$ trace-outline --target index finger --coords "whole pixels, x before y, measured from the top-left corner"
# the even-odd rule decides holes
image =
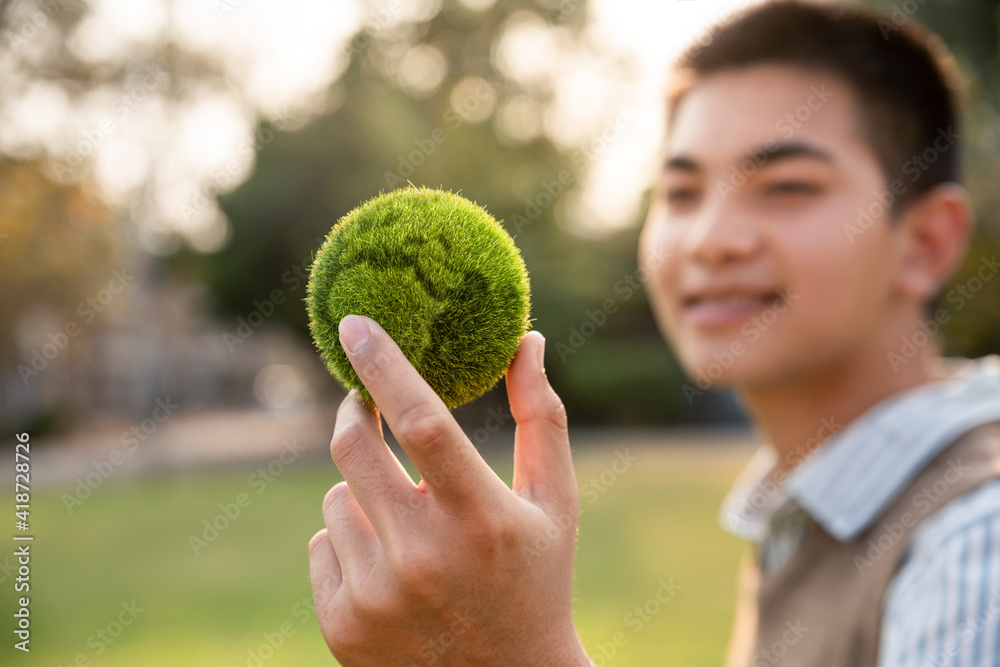
[[[376,403],[393,433],[421,475],[423,482],[436,496],[460,499],[476,495],[498,484],[507,488],[479,455],[440,398],[410,363],[390,336],[372,319],[350,314],[340,322],[339,329],[341,343],[356,372]]]

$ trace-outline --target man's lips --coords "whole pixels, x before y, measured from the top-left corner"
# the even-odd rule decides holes
[[[692,293],[685,297],[682,302],[684,317],[696,326],[703,327],[725,326],[740,323],[774,305],[783,298],[777,289],[728,290],[708,290]]]

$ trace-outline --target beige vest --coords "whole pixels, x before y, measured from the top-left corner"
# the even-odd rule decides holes
[[[762,574],[754,550],[746,551],[741,568],[736,617],[726,662],[726,667],[752,667],[778,665],[801,667],[877,667],[884,596],[900,565],[913,529],[949,502],[994,478],[1000,478],[1000,421],[976,427],[955,441],[925,467],[871,527],[849,543],[838,542],[812,520],[803,543],[792,559],[775,571]]]

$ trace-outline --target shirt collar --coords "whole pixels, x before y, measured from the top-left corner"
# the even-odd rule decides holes
[[[957,358],[946,360],[955,370],[947,378],[903,392],[880,402],[838,432],[806,460],[799,464],[786,478],[775,477],[772,471],[777,459],[776,451],[766,444],[759,448],[737,479],[723,503],[719,519],[723,528],[739,538],[762,543],[776,518],[802,507],[836,539],[848,542],[869,527],[917,474],[940,452],[962,434],[982,424],[1000,419],[1000,355],[991,355],[975,360]]]

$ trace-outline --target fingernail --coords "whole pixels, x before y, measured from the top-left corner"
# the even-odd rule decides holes
[[[370,330],[366,321],[363,317],[355,315],[348,315],[341,320],[339,324],[339,334],[342,345],[351,353],[357,352],[365,343],[370,338]]]
[[[545,341],[544,337],[540,335],[541,341],[538,347],[537,355],[538,357],[538,364],[539,370],[543,373],[545,373],[544,361]]]

